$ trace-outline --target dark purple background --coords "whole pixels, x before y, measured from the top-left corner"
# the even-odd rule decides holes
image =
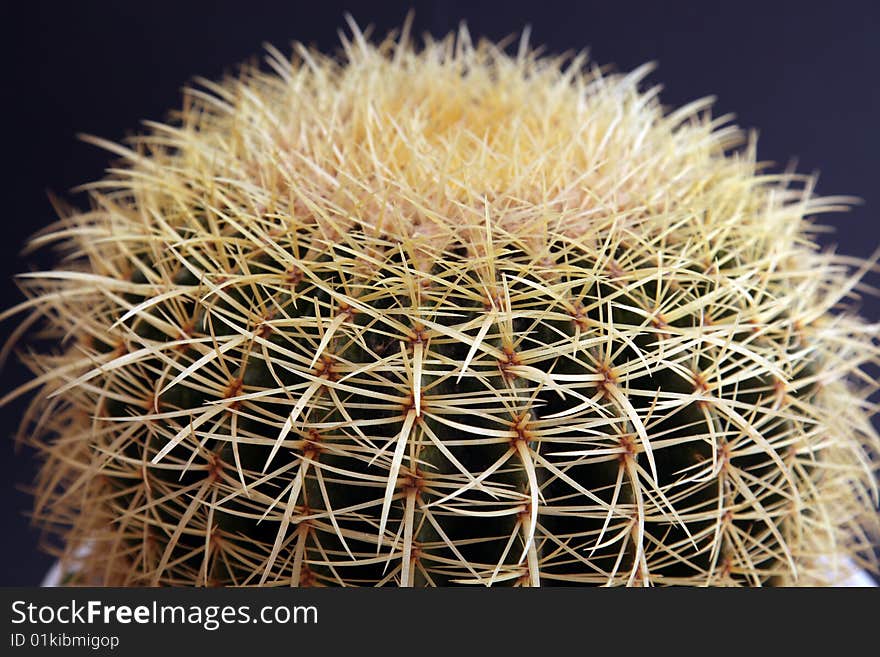
[[[240,61],[260,53],[264,41],[285,50],[294,38],[327,50],[335,48],[345,9],[349,9],[362,26],[372,21],[380,34],[400,25],[410,5],[416,8],[415,29],[442,35],[466,18],[472,33],[498,39],[532,24],[532,40],[554,52],[589,47],[595,61],[627,70],[654,59],[661,65],[649,80],[664,83],[663,102],[676,106],[708,94],[718,95],[716,114],[736,112],[740,125],[760,130],[759,157],[785,165],[796,156],[800,172],[821,171],[819,193],[859,195],[866,203],[847,214],[825,219],[838,229],[829,240],[851,255],[868,256],[880,243],[880,129],[880,7],[871,2],[633,2],[608,0],[575,2],[417,2],[345,3],[329,0],[306,2],[243,0],[235,2],[31,2],[0,10],[3,54],[2,151],[5,158],[0,249],[0,306],[6,307],[20,299],[11,277],[29,266],[17,255],[27,236],[54,218],[45,191],[67,194],[72,186],[99,178],[109,159],[105,153],[74,139],[79,131],[117,140],[136,129],[142,119],[162,120],[167,109],[178,106],[180,87],[195,74],[217,78]],[[11,438],[23,405],[14,404],[0,410],[0,480],[2,484],[1,585],[37,585],[51,560],[36,549],[38,535],[28,524],[29,497],[17,489],[31,482],[34,466],[29,452],[13,454]],[[7,391],[25,379],[24,369],[13,363],[0,373],[0,389]],[[874,298],[865,300],[863,314],[880,321],[880,304]],[[0,327],[0,341],[14,328],[10,321]]]

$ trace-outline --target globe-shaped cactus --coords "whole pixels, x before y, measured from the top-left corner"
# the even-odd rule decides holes
[[[845,208],[847,199],[816,197],[810,176],[765,172],[755,159],[755,140],[711,113],[706,99],[669,112],[643,83],[650,67],[619,76],[574,59],[541,57],[524,44],[513,54],[462,31],[415,47],[405,35],[372,45],[356,29],[335,58],[296,45],[290,59],[271,49],[266,69],[251,65],[220,83],[204,81],[186,91],[181,110],[123,146],[95,140],[120,158],[104,179],[88,186],[89,209],[67,211],[30,244],[58,251],[56,268],[20,276],[26,300],[6,315],[22,313],[31,348],[20,354],[35,378],[5,397],[32,396],[20,433],[45,457],[36,492],[36,518],[62,540],[61,556],[78,583],[122,585],[740,585],[829,583],[845,560],[867,563],[876,524],[877,435],[871,426],[873,382],[864,366],[878,361],[877,327],[860,318],[847,302],[869,265],[818,249],[811,218]]]

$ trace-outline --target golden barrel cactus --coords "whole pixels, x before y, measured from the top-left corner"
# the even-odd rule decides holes
[[[643,83],[650,66],[619,76],[574,58],[540,56],[523,41],[513,52],[459,33],[415,47],[405,33],[373,45],[355,28],[336,58],[297,45],[289,58],[270,48],[266,67],[248,66],[219,83],[201,80],[185,92],[181,110],[124,146],[93,139],[120,158],[103,179],[88,186],[89,210],[61,209],[59,221],[33,237],[31,248],[55,248],[57,267],[20,276],[25,301],[5,314],[25,317],[14,337],[29,333],[30,348],[20,354],[35,377],[5,397],[32,396],[20,433],[45,459],[36,489],[36,518],[62,542],[60,553],[75,582],[115,585],[741,585],[830,583],[847,560],[867,565],[876,528],[878,437],[871,424],[873,381],[864,368],[880,359],[877,328],[859,317],[849,301],[870,265],[818,249],[812,217],[846,208],[849,199],[816,197],[811,176],[766,172],[756,160],[754,139],[710,112],[711,98],[669,112]]]

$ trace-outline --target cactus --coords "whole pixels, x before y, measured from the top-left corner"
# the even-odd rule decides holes
[[[87,186],[89,210],[59,208],[60,220],[34,237],[29,248],[55,248],[57,267],[19,277],[26,300],[5,314],[26,316],[14,338],[29,332],[31,348],[19,354],[35,376],[3,399],[31,395],[20,433],[45,459],[36,485],[35,513],[76,582],[107,585],[776,585],[829,583],[847,559],[868,567],[876,526],[878,435],[871,426],[873,381],[865,369],[880,361],[877,327],[860,318],[852,302],[872,264],[822,251],[815,242],[814,216],[847,208],[849,198],[815,196],[811,176],[767,172],[756,160],[755,138],[710,113],[711,98],[668,112],[642,83],[651,66],[616,75],[574,58],[542,57],[523,40],[515,53],[459,33],[415,47],[404,31],[373,45],[355,27],[336,58],[296,45],[290,58],[269,47],[266,67],[251,65],[219,83],[199,79],[185,94],[181,111],[123,145],[87,138],[120,158],[104,179]]]

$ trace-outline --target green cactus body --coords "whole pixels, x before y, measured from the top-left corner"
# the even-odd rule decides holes
[[[64,537],[63,557],[84,583],[195,585],[743,585],[821,583],[846,556],[865,564],[870,547],[878,440],[871,426],[864,364],[879,359],[875,329],[850,312],[834,312],[859,279],[844,260],[816,249],[806,217],[842,207],[840,200],[815,198],[805,177],[758,174],[753,143],[709,116],[706,101],[664,115],[653,93],[637,89],[648,69],[617,77],[521,51],[512,57],[487,44],[472,46],[466,31],[417,51],[402,41],[369,46],[357,32],[341,63],[300,48],[290,62],[272,50],[269,73],[246,67],[238,78],[187,92],[183,110],[170,125],[155,125],[129,149],[101,142],[124,160],[105,180],[90,187],[92,210],[69,213],[34,242],[61,250],[59,269],[25,276],[21,285],[51,347],[22,354],[39,378],[10,396],[39,389],[21,427],[44,456],[36,515]]]

